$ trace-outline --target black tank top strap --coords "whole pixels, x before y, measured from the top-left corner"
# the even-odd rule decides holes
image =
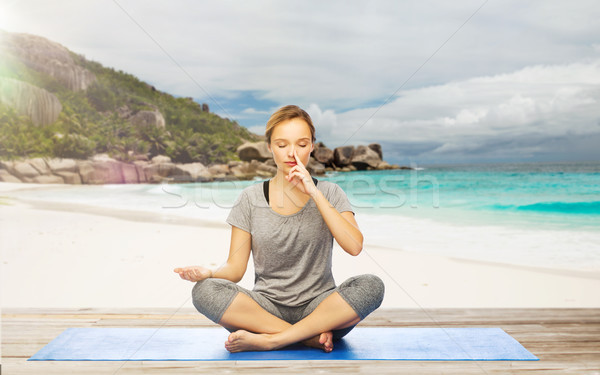
[[[266,201],[269,203],[269,184],[270,180],[265,180],[263,183],[263,190]],[[312,179],[315,185],[316,187],[318,183],[318,180],[315,178],[311,176]]]

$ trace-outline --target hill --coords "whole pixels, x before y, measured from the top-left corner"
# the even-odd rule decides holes
[[[0,31],[0,159],[45,157],[85,159],[94,155],[105,153],[118,160],[150,159],[157,155],[166,155],[175,163],[200,162],[204,164],[222,163],[239,159],[235,149],[246,141],[256,141],[261,138],[233,121],[209,112],[209,105],[196,103],[190,98],[179,98],[160,91],[130,74],[103,66],[71,51],[59,44],[38,36]]]

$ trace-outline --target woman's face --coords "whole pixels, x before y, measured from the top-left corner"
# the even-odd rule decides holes
[[[308,125],[302,118],[295,118],[283,122],[275,126],[271,135],[271,142],[268,147],[273,153],[274,160],[278,168],[287,173],[295,164],[294,150],[296,151],[299,158],[305,167],[308,163],[313,147],[311,133]]]

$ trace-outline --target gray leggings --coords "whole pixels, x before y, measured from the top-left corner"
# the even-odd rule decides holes
[[[212,278],[197,282],[192,291],[193,303],[197,310],[215,323],[219,323],[224,313],[239,292],[246,294],[260,305],[266,311],[293,325],[308,315],[329,295],[336,292],[348,303],[362,320],[381,305],[384,294],[384,285],[380,278],[374,275],[366,274],[358,276],[351,277],[337,287],[321,294],[302,306],[292,307],[276,304],[258,292],[248,290],[228,280]],[[343,329],[333,331],[333,338],[338,339],[350,332],[354,326]]]

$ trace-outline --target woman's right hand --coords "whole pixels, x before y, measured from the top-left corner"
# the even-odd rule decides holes
[[[179,274],[182,279],[187,280],[193,282],[197,282],[209,278],[213,276],[213,272],[209,269],[201,266],[188,266],[190,267],[176,268],[175,267],[174,272]]]

